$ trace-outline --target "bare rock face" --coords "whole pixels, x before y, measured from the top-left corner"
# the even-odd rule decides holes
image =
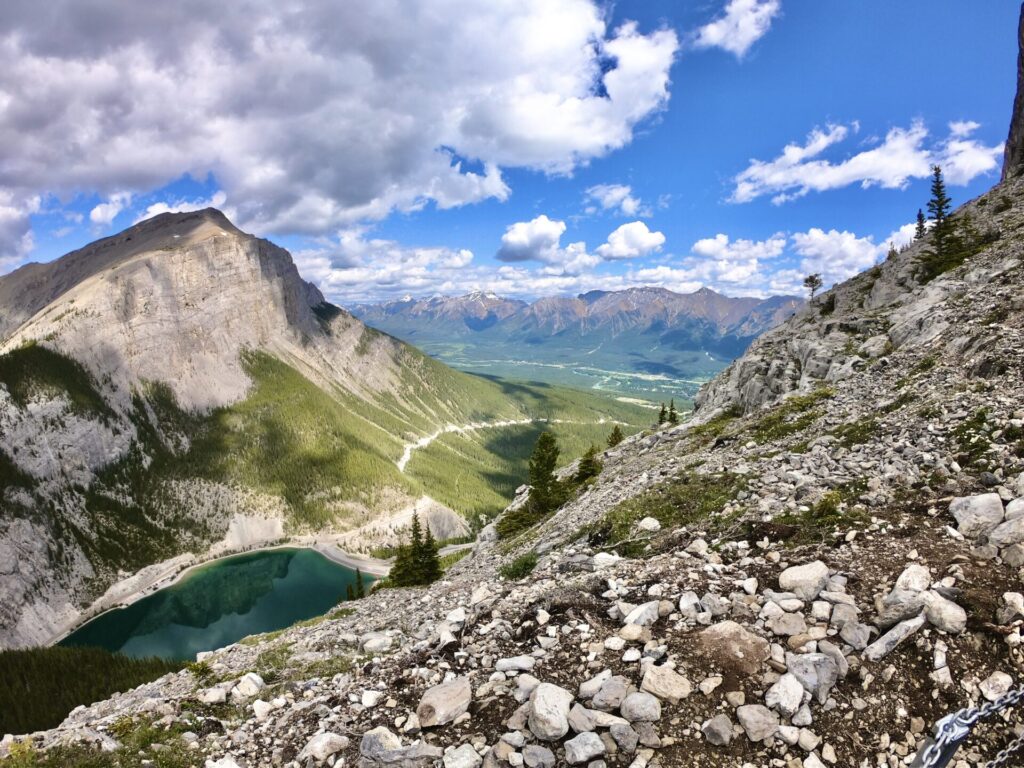
[[[1018,62],[1018,84],[1012,112],[1009,134],[1005,147],[1002,174],[1004,180],[1021,172],[1024,167],[1024,4],[1022,4],[1021,17],[1018,28],[1019,47]]]

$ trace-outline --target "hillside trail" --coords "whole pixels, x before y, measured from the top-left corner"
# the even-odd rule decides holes
[[[595,421],[586,421],[540,418],[513,420],[501,420],[486,422],[473,422],[463,425],[447,424],[441,429],[416,441],[404,445],[403,454],[396,463],[399,471],[403,473],[415,450],[426,448],[442,435],[455,433],[462,434],[481,430],[526,425],[537,423],[562,424],[616,424],[625,425],[625,423],[603,417]]]

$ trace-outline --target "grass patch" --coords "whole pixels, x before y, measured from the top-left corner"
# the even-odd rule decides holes
[[[827,387],[821,387],[809,393],[788,398],[752,425],[751,432],[754,439],[760,444],[781,439],[797,433],[808,427],[823,415],[823,411],[814,407],[823,401],[834,397],[836,391]]]
[[[879,422],[872,417],[867,417],[842,425],[830,433],[837,438],[838,444],[848,449],[867,442],[879,432]]]
[[[742,416],[742,409],[737,405],[733,405],[706,422],[690,427],[687,432],[688,435],[702,442],[709,442],[722,435],[735,420]]]
[[[156,658],[136,659],[97,648],[55,647],[0,651],[0,732],[20,734],[57,726],[75,706],[102,700],[117,692],[122,692],[183,668],[181,663]]]
[[[590,526],[585,532],[591,545],[607,549],[616,549],[621,556],[636,557],[645,553],[649,538],[635,536],[635,524],[645,517],[653,517],[661,523],[662,530],[696,525],[711,531],[720,530],[732,520],[714,517],[746,484],[742,477],[729,473],[705,474],[690,472],[662,483],[633,498],[622,502],[607,512],[603,519]]]
[[[826,493],[808,512],[784,514],[774,518],[773,522],[786,526],[792,526],[795,530],[790,540],[800,544],[821,541],[829,537],[835,530],[863,524],[868,521],[868,517],[864,512],[845,511],[841,510],[844,504],[866,490],[866,483],[857,482]]]
[[[337,655],[310,664],[303,668],[301,676],[307,679],[313,678],[330,679],[339,674],[347,674],[355,668],[359,659],[345,655]]]
[[[531,573],[535,568],[539,559],[538,555],[534,552],[527,552],[501,567],[498,573],[504,578],[511,581],[522,579]]]
[[[976,466],[984,459],[991,447],[991,441],[986,431],[987,423],[987,412],[983,407],[969,418],[963,421],[953,429],[952,434],[954,440],[959,451],[958,462],[963,466]]]
[[[439,558],[439,563],[442,571],[446,571],[460,561],[472,553],[472,549],[466,548],[467,549],[460,550],[444,555]]]

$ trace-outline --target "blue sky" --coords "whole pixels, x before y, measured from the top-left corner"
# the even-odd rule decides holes
[[[0,272],[56,257],[151,213],[215,204],[242,226],[291,249],[303,273],[339,303],[484,289],[527,297],[654,284],[688,292],[705,285],[734,296],[794,292],[807,271],[822,272],[828,285],[868,267],[903,237],[928,195],[927,169],[933,161],[944,164],[954,201],[965,201],[997,182],[1015,84],[1017,4],[1014,0],[901,2],[820,0],[636,0],[606,5],[583,0],[480,3],[444,0],[412,13],[387,3],[352,2],[342,10],[318,0],[285,17],[272,2],[241,9],[186,0],[174,11],[113,2],[57,0],[55,8],[14,0],[0,11],[0,151]]]

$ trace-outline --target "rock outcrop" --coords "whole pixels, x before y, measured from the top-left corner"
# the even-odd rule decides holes
[[[1017,70],[1018,74],[1016,95],[1014,100],[1009,133],[1004,152],[1004,161],[1002,171],[1003,180],[1024,170],[1024,4],[1022,4],[1018,31],[1019,49]]]

